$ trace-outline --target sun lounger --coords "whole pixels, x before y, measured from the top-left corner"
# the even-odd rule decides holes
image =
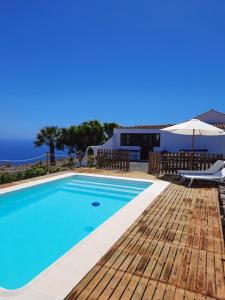
[[[185,174],[181,176],[185,179],[189,179],[190,181],[188,187],[190,187],[194,180],[205,180],[210,181],[221,182],[221,183],[225,181],[225,168],[223,168],[223,169],[213,174]]]
[[[178,170],[178,174],[182,176],[186,174],[187,175],[204,175],[208,174],[209,175],[214,174],[220,170],[225,166],[225,161],[221,160],[217,160],[209,169],[205,170]]]

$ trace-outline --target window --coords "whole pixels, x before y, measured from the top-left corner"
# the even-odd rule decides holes
[[[147,134],[138,134],[130,133],[132,134],[125,133],[121,133],[121,146],[146,146],[159,147],[160,145],[160,135],[159,133]]]

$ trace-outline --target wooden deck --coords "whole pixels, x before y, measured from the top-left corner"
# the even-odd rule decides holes
[[[172,183],[136,221],[70,293],[65,300],[84,299],[137,299],[194,300],[200,300],[225,299],[224,268],[224,245],[219,210],[217,188],[188,188]]]

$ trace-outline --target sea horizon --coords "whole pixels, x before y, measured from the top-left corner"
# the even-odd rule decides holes
[[[28,138],[0,138],[0,160],[0,164],[5,163],[1,160],[23,160],[30,159],[44,155],[49,151],[48,147],[44,145],[40,148],[36,148],[34,145],[34,140],[36,139]],[[62,151],[56,150],[56,154],[61,154],[63,155],[67,153],[67,151]]]

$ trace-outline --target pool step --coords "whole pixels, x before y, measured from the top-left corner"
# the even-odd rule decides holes
[[[100,186],[108,186],[113,187],[124,188],[133,190],[137,190],[141,191],[145,189],[145,187],[137,187],[126,185],[115,184],[105,183],[97,182],[82,180],[75,180],[77,179],[71,181],[74,182],[84,184],[88,184]]]
[[[73,193],[73,192],[77,192],[82,193],[87,195],[109,197],[114,199],[119,198],[121,200],[129,200],[136,195],[121,195],[117,193],[107,192],[105,192],[97,190],[91,190],[86,188],[74,187],[64,186],[61,190]]]
[[[116,192],[128,194],[135,195],[139,194],[142,191],[138,190],[129,190],[116,188],[112,187],[104,186],[98,186],[90,184],[78,183],[74,182],[70,182],[66,184],[72,187],[83,187],[89,190],[89,189],[94,190],[100,190]]]

